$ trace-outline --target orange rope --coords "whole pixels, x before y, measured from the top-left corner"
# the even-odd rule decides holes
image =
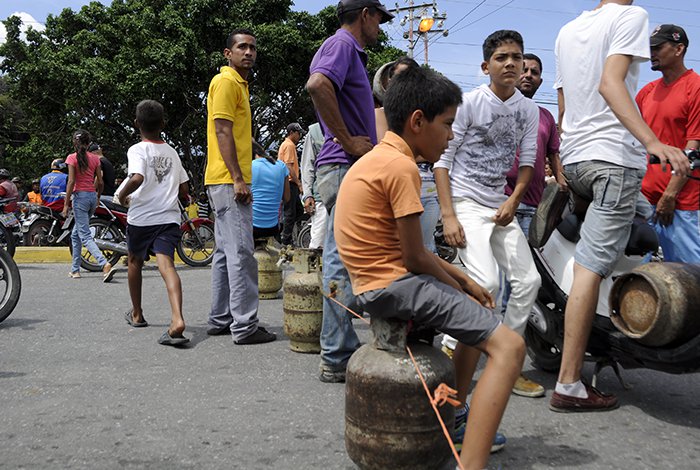
[[[340,306],[345,309],[358,318],[368,324],[370,324],[370,321],[365,318],[361,315],[355,312],[351,309],[344,305],[333,297],[335,294],[333,290],[331,295],[325,293],[325,292],[321,291],[323,295],[327,298]]]
[[[433,409],[439,422],[450,447],[454,457],[460,470],[465,470],[462,464],[458,453],[453,443],[450,435],[442,419],[438,409],[437,410],[436,402],[431,395],[427,384],[419,368],[409,347],[406,345],[406,349],[411,359],[416,370]]]
[[[464,470],[458,453],[452,441],[452,439],[441,416],[437,407],[442,405],[447,402],[456,407],[461,404],[450,395],[454,395],[458,392],[443,383],[438,386],[435,391],[435,397],[431,396],[428,386],[419,368],[409,347],[405,347],[411,359],[421,381],[430,403],[434,411],[460,470]],[[355,312],[351,309],[335,299],[335,289],[331,288],[331,295],[321,291],[324,296],[368,324],[371,323],[361,315]]]

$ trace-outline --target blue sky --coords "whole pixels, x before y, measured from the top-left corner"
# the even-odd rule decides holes
[[[467,90],[487,81],[481,72],[481,44],[487,35],[498,29],[514,29],[523,34],[526,52],[531,52],[540,56],[544,66],[544,83],[535,98],[552,110],[557,95],[551,87],[554,79],[554,59],[552,51],[557,33],[563,25],[584,10],[594,8],[598,1],[589,0],[436,0],[438,10],[448,13],[444,28],[450,30],[448,37],[436,36],[431,39],[428,49],[430,65],[443,73]],[[671,4],[666,0],[645,0],[633,3],[645,8],[650,14],[650,28],[663,23],[673,23],[684,27],[690,39],[690,45],[686,58],[686,66],[700,70],[700,2],[688,0],[679,0]],[[3,0],[0,4],[0,18],[4,18],[16,12],[27,12],[39,22],[43,22],[48,14],[58,14],[64,8],[78,9],[89,2],[81,0]],[[384,26],[394,45],[405,50],[408,42],[403,39],[403,33],[407,28],[399,24],[400,15],[393,23]],[[296,0],[292,9],[305,10],[314,13],[333,2],[318,0]],[[648,64],[643,64],[639,87],[661,76],[650,70]],[[415,57],[421,64],[424,60],[423,42],[419,41],[414,50]],[[406,0],[398,0],[400,6],[406,6]],[[394,1],[387,1],[387,7],[394,7]]]

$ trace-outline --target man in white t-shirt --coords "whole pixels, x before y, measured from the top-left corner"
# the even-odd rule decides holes
[[[146,327],[141,301],[143,261],[150,252],[155,253],[159,270],[165,282],[171,306],[171,323],[158,341],[162,345],[179,346],[190,341],[183,336],[185,326],[182,311],[182,295],[181,282],[174,266],[174,253],[181,236],[178,197],[188,195],[188,177],[175,150],[161,139],[161,132],[164,122],[164,111],[161,104],[152,100],[143,100],[136,107],[136,125],[140,130],[142,141],[128,149],[128,181],[118,194],[120,204],[129,205],[127,224],[127,242],[129,263],[128,280],[132,309],[124,314],[127,322],[131,327]]]
[[[556,42],[557,77],[555,87],[558,91],[560,129],[562,133],[561,160],[570,190],[591,201],[581,231],[581,238],[576,249],[573,283],[565,313],[565,329],[562,359],[558,381],[550,402],[550,410],[561,412],[610,410],[617,407],[617,397],[603,393],[581,382],[581,369],[598,299],[599,287],[602,279],[608,276],[627,243],[646,166],[645,152],[659,156],[664,164],[668,161],[678,173],[686,174],[689,169],[687,159],[679,149],[662,144],[641,118],[632,98],[636,90],[640,63],[649,59],[648,13],[640,7],[631,6],[633,0],[602,0],[593,11],[586,11],[562,28]]]

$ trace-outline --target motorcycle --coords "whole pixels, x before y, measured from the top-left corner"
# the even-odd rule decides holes
[[[113,202],[111,197],[105,196],[100,199],[99,204],[89,223],[91,233],[97,245],[109,263],[115,265],[121,257],[128,254],[126,238],[127,208]],[[182,220],[180,227],[182,236],[176,248],[177,253],[181,260],[190,266],[197,267],[207,266],[212,261],[215,249],[214,230],[214,224],[211,220],[204,218],[190,218],[182,204],[179,204]],[[83,247],[81,254],[81,267],[89,271],[96,272],[102,270],[87,249]],[[64,230],[68,233],[72,230],[73,218],[72,212],[64,224]]]
[[[645,368],[676,374],[692,372],[700,369],[700,335],[661,346],[650,346],[619,331],[611,319],[611,306],[616,308],[615,294],[610,298],[611,291],[619,291],[619,287],[614,287],[617,279],[624,280],[628,273],[646,262],[645,255],[658,249],[658,240],[655,229],[642,220],[635,220],[624,254],[614,266],[613,273],[602,281],[592,329],[586,350],[586,360],[595,362],[592,386],[596,386],[597,376],[604,367],[611,366],[624,388],[628,388],[621,376],[618,364],[627,369]],[[568,293],[572,287],[575,250],[584,211],[574,210],[569,210],[542,248],[531,247],[531,252],[542,281],[536,302],[530,315],[525,333],[528,354],[534,366],[545,371],[556,372],[560,366],[564,337],[564,314]],[[695,150],[687,152],[693,170],[700,168],[700,154]],[[655,163],[653,156],[649,162]]]
[[[57,246],[62,233],[62,226],[65,220],[61,213],[48,207],[35,204],[25,204],[22,210],[21,225],[21,229],[23,236],[23,243],[27,246]],[[67,245],[67,240],[64,239],[62,244]]]
[[[17,237],[21,232],[20,222],[14,212],[4,212],[5,206],[6,206],[15,200],[15,198],[2,198],[0,201],[0,245],[10,256],[14,256],[17,243],[18,245]]]
[[[14,310],[19,300],[21,292],[21,277],[17,265],[10,254],[5,250],[0,249],[0,322],[4,321]]]

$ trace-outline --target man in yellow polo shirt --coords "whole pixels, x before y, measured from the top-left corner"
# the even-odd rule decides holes
[[[277,337],[258,325],[258,300],[257,263],[253,256],[254,248],[253,239],[251,182],[252,150],[252,128],[247,77],[255,62],[257,53],[255,36],[250,30],[236,29],[228,37],[224,54],[228,62],[211,81],[207,101],[207,141],[208,147],[205,183],[216,218],[215,228],[216,248],[212,265],[212,304],[209,316],[207,333],[211,335],[231,334],[235,344],[256,344],[274,341]]]

